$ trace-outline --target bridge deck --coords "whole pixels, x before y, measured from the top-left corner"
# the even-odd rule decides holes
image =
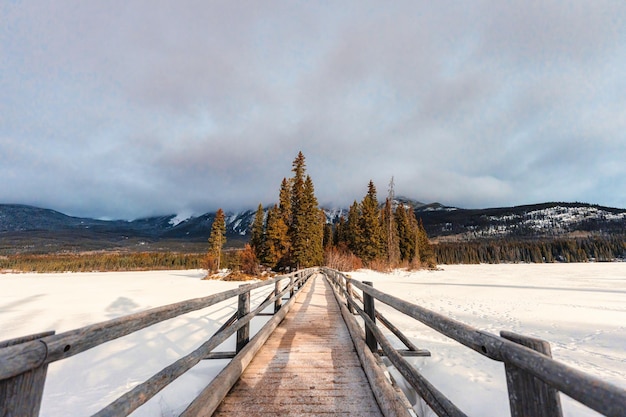
[[[334,415],[382,416],[358,358],[338,305],[326,280],[319,274],[313,278],[307,293],[296,302],[281,324],[270,337],[213,415],[218,416],[277,416]]]

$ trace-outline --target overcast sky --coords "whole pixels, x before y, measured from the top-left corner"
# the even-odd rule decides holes
[[[504,206],[554,201],[579,201],[626,208],[626,4],[623,0],[399,1],[307,1],[1,0],[0,11],[0,203],[22,203],[51,208],[76,216],[129,219],[167,213],[200,214],[220,207],[233,210],[277,202],[281,178],[291,176],[291,163],[301,149],[321,205],[345,206],[363,197],[372,178],[383,200],[393,175],[396,193],[422,201],[469,208]]]

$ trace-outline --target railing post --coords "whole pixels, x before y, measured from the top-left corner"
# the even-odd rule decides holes
[[[238,301],[238,305],[237,318],[240,319],[247,315],[250,311],[250,291],[246,291],[246,292],[239,295]],[[248,342],[249,340],[249,322],[237,331],[236,344],[236,352],[239,353]],[[242,287],[248,286],[247,284],[239,286]]]
[[[539,416],[546,417],[562,417],[562,411],[558,391],[534,376],[519,368],[505,361],[505,369],[511,413],[511,417]],[[552,357],[551,353],[550,344],[546,341],[517,334],[505,331],[500,332],[501,337],[523,346],[530,348],[549,357]]]
[[[47,372],[48,365],[46,364],[39,367],[7,379],[0,381],[0,416],[14,416],[37,417],[40,409]],[[0,342],[0,348],[18,345],[22,343],[28,342],[48,336],[53,335],[54,331],[47,332]]]
[[[290,297],[291,299],[294,295],[295,291],[294,285],[295,279],[295,273],[292,273],[290,276]]]
[[[376,322],[376,319],[374,298],[368,294],[364,290],[363,295],[363,303],[365,312],[374,323]],[[369,348],[372,352],[377,353],[378,351],[378,345],[375,337],[373,332],[365,325],[366,343]],[[363,284],[373,287],[373,283],[369,282],[363,281]]]
[[[350,282],[346,279],[345,280],[345,286],[347,295],[346,297],[348,302],[347,304],[348,310],[351,314],[355,313],[354,309],[351,303],[352,299],[352,286]]]
[[[281,301],[282,296],[279,296],[281,290],[280,286],[281,288],[280,280],[275,281],[275,290],[274,294],[276,297],[274,304],[274,313],[277,313],[280,309],[282,305],[282,299]]]

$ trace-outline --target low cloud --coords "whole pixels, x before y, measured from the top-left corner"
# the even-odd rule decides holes
[[[365,194],[368,180],[374,180],[382,197],[393,175],[397,194],[462,207],[480,207],[564,200],[626,207],[626,197],[617,190],[626,188],[626,112],[626,81],[622,75],[626,62],[626,4],[609,1],[550,1],[419,2],[403,1],[388,4],[366,1],[326,4],[240,1],[213,3],[195,1],[121,2],[5,2],[0,8],[4,23],[0,29],[0,176],[6,180],[0,192],[0,201],[41,205],[77,215],[128,219],[157,214],[248,208],[276,201],[281,178],[290,176],[291,162],[299,150],[304,152],[320,203],[346,206]]]

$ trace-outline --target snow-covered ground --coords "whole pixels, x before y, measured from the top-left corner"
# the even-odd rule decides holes
[[[550,340],[554,358],[626,389],[626,263],[590,263],[581,264],[448,265],[441,271],[396,272],[389,274],[360,271],[351,273],[352,278],[373,281],[375,287],[494,334],[503,329]],[[0,274],[0,340],[52,329],[60,332],[150,308],[202,296],[236,287],[239,283],[212,281],[201,281],[204,271],[158,271],[154,272],[62,274]],[[205,341],[236,308],[232,303],[211,307],[143,330],[137,333],[50,365],[44,395],[41,416],[81,416],[93,414],[125,392]],[[432,357],[410,359],[427,377],[469,415],[492,416],[509,415],[503,365],[489,360],[397,312],[389,311],[379,304],[379,308],[419,346],[432,351]],[[134,416],[176,416],[224,365],[226,361],[204,361],[134,413]],[[563,398],[565,416],[594,416],[594,412]],[[233,350],[235,343],[231,340],[216,350]],[[258,301],[264,294],[256,294]]]

